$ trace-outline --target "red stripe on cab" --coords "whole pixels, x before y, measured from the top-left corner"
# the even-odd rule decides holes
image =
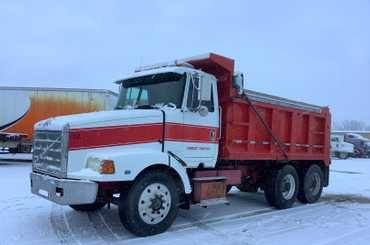
[[[201,126],[195,125],[183,124],[171,123],[167,123],[166,126],[166,140],[175,141],[195,142],[204,143],[217,143],[218,137],[218,128]]]
[[[71,129],[69,137],[69,150],[74,150],[105,147],[143,143],[158,142],[162,139],[163,128],[162,127],[162,123],[156,123],[154,124],[149,124],[127,125],[107,127],[86,128],[78,129]],[[195,142],[202,143],[217,143],[218,139],[218,128],[174,123],[166,123],[165,128],[165,139],[171,141]]]
[[[158,141],[162,138],[162,124],[160,123],[158,124],[128,125],[109,127],[88,128],[80,129],[72,129],[70,133],[69,140],[69,149],[74,150],[90,148],[106,147],[111,146],[124,145],[142,143],[146,143]]]

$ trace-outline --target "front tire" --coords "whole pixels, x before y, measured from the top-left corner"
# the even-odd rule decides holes
[[[147,236],[161,233],[167,230],[171,225],[175,219],[178,211],[179,195],[177,192],[176,183],[170,174],[162,171],[151,171],[153,172],[148,172],[141,176],[127,192],[121,194],[119,206],[119,214],[121,222],[127,230],[138,236]]]
[[[264,191],[266,201],[271,205],[279,209],[284,209],[289,208],[293,205],[296,200],[298,191],[299,184],[298,176],[297,172],[293,166],[289,165],[285,165],[285,166],[279,169],[272,171],[267,177],[265,182]]]
[[[8,152],[9,150],[9,153],[14,154],[18,153],[18,148],[16,147],[14,148],[9,148]]]
[[[337,154],[338,158],[343,159],[347,159],[348,157],[348,153],[344,152],[340,152]]]
[[[301,181],[299,190],[298,199],[303,203],[315,203],[321,196],[321,195],[323,188],[323,173],[321,169],[318,165],[314,164],[309,167],[305,173],[304,176]]]

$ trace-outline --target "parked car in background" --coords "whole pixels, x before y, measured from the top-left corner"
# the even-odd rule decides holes
[[[362,144],[365,146],[363,146],[366,150],[366,154],[367,152],[366,157],[369,158],[370,158],[370,141],[367,141]]]
[[[354,155],[354,145],[350,143],[344,141],[344,135],[331,135],[331,153],[332,155],[341,159],[346,159]]]
[[[344,141],[350,143],[354,145],[354,156],[357,157],[370,157],[370,139],[364,137],[358,134],[353,133],[349,133],[344,135]]]

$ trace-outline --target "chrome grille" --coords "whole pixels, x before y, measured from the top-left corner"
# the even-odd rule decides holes
[[[55,131],[37,130],[34,135],[33,150],[33,170],[46,173],[58,177],[66,177],[67,165],[67,143],[68,135],[66,131]]]

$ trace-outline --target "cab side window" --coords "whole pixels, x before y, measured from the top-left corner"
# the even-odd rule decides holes
[[[197,94],[194,89],[194,84],[192,83],[195,83],[195,86],[198,87],[199,85],[199,80],[194,80],[196,81],[190,81],[189,86],[188,93],[187,104],[187,108],[192,108],[197,105],[199,104],[199,97],[198,99]]]
[[[214,104],[213,89],[213,84],[211,87],[211,100],[207,101],[202,101],[202,105],[207,107],[209,112],[214,112]]]
[[[197,93],[193,93],[193,90],[194,86],[193,82],[190,82],[189,87],[188,93],[187,106],[188,108],[192,108],[194,104],[195,105],[199,105],[199,99]],[[214,99],[213,88],[213,84],[211,87],[211,99],[207,101],[203,100],[200,104],[207,107],[209,112],[214,112]],[[200,81],[196,80],[194,82],[197,87],[199,86],[199,82]]]

